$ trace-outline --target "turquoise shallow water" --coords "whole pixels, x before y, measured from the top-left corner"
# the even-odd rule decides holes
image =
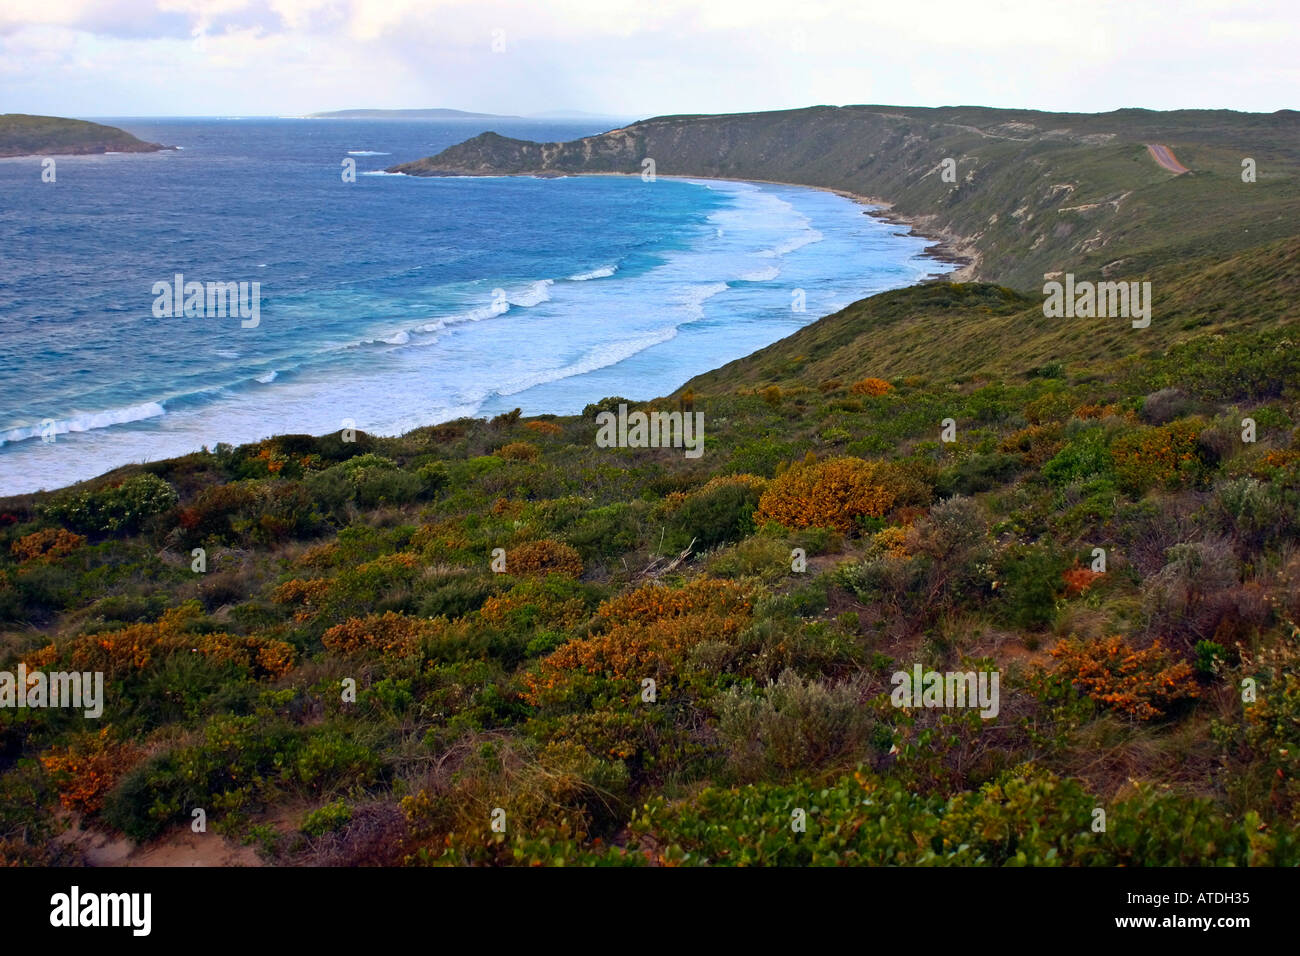
[[[607,395],[646,398],[668,393],[687,378],[762,347],[864,295],[912,283],[947,268],[922,254],[927,242],[862,213],[864,207],[830,193],[796,187],[667,178],[647,183],[636,177],[420,179],[382,174],[383,167],[429,154],[483,130],[467,121],[429,123],[295,120],[117,120],[139,137],[185,147],[171,153],[58,158],[56,183],[41,183],[39,159],[0,160],[0,418],[0,495],[58,487],[128,462],[163,458],[222,442],[241,443],[281,432],[330,432],[349,419],[357,428],[388,435],[449,418],[509,411],[572,413]],[[179,274],[191,281],[259,283],[259,324],[245,329],[237,317],[157,317],[154,286]],[[568,139],[600,130],[573,124],[496,125],[503,134],[538,140]],[[342,181],[343,161],[356,163],[356,182]]]

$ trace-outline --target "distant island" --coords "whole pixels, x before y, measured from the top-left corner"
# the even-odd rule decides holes
[[[422,109],[350,109],[310,113],[305,118],[314,119],[384,119],[407,120],[463,120],[483,119],[521,121],[589,120],[612,119],[611,115],[572,110],[557,110],[525,115],[483,113],[444,108],[426,108]]]
[[[176,148],[156,143],[145,142],[119,128],[81,120],[57,117],[22,114],[0,114],[0,158],[36,155],[82,155],[114,152],[131,153],[153,152]]]
[[[1030,289],[1064,266],[1103,276],[1142,271],[1214,252],[1228,252],[1289,235],[1300,211],[1295,144],[1300,128],[1300,113],[1287,110],[1263,114],[1216,110],[1152,111],[1138,108],[1091,114],[969,107],[928,108],[866,105],[841,107],[821,106],[764,113],[660,116],[569,142],[544,144],[485,132],[430,157],[390,167],[388,171],[416,176],[642,174],[646,159],[654,160],[656,174],[790,183],[839,191],[888,208],[888,216],[942,242],[938,252],[970,265],[959,275]],[[1149,144],[1161,145],[1191,167],[1191,175],[1177,175],[1152,158]],[[1245,156],[1269,172],[1256,189],[1244,188],[1241,176]]]
[[[522,119],[524,117],[473,112],[442,108],[430,108],[428,109],[349,109],[311,113],[305,118],[320,119],[465,119]]]

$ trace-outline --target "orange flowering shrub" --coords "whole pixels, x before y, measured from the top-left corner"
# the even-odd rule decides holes
[[[663,496],[660,502],[661,509],[666,513],[670,513],[679,509],[686,501],[688,497],[687,492],[677,491],[673,491]]]
[[[300,623],[309,620],[320,608],[330,594],[332,583],[329,579],[293,579],[278,586],[272,594],[272,600],[278,604],[297,605],[299,609],[294,613],[294,620]]]
[[[141,752],[128,742],[116,742],[110,738],[110,728],[105,727],[97,734],[89,733],[79,737],[66,747],[54,747],[40,757],[40,762],[55,784],[61,805],[67,810],[90,815],[101,809],[106,795],[116,783],[141,757]]]
[[[1175,701],[1198,696],[1193,669],[1186,661],[1178,660],[1157,641],[1145,650],[1134,650],[1120,635],[1108,638],[1083,641],[1074,639],[1060,641],[1050,653],[1059,661],[1056,673],[1098,704],[1140,720],[1146,720],[1161,716]]]
[[[577,550],[565,544],[547,539],[543,539],[522,545],[508,551],[506,567],[508,573],[519,575],[544,575],[550,573],[558,573],[576,578],[581,576],[583,569],[583,562]]]
[[[855,394],[861,394],[876,397],[884,395],[893,390],[892,386],[886,381],[878,378],[870,377],[854,383],[850,390]]]
[[[583,674],[611,681],[629,682],[630,687],[646,677],[653,678],[662,686],[677,675],[690,650],[703,641],[732,641],[748,623],[748,617],[705,613],[661,620],[649,624],[633,623],[618,625],[605,632],[567,642],[542,661],[537,669],[524,675],[523,699],[533,705],[562,701],[583,681],[574,679]]]
[[[563,428],[554,422],[539,420],[535,420],[524,423],[526,428],[539,434],[553,437],[563,435]]]
[[[756,524],[775,521],[789,528],[825,527],[846,533],[852,531],[858,517],[878,517],[886,513],[895,501],[897,493],[883,481],[884,471],[878,466],[862,459],[846,457],[792,467],[774,479],[761,497],[753,519]]]
[[[538,457],[539,453],[537,446],[527,442],[511,442],[498,449],[495,454],[499,457],[509,460],[532,461]]]
[[[423,554],[433,554],[444,555],[469,548],[470,540],[459,519],[448,519],[440,522],[422,525],[412,537],[410,547]]]
[[[595,613],[596,626],[607,626],[625,623],[648,623],[664,619],[710,612],[725,614],[748,614],[751,608],[750,592],[731,581],[700,577],[675,590],[658,584],[649,584],[602,602]]]
[[[905,559],[911,556],[906,546],[907,529],[901,526],[889,526],[872,536],[873,547],[886,557],[898,559]]]
[[[748,624],[752,613],[749,593],[732,582],[700,578],[677,590],[651,584],[602,603],[596,612],[592,635],[568,641],[545,658],[536,670],[525,675],[523,699],[535,705],[561,700],[583,683],[579,675],[634,683],[650,676],[661,682],[677,675],[690,650],[704,641],[733,641]]]
[[[1076,567],[1064,571],[1063,575],[1066,597],[1075,597],[1086,592],[1098,579],[1104,576],[1104,572],[1096,572],[1086,568]]]
[[[362,618],[351,618],[326,630],[321,640],[325,647],[338,653],[348,655],[364,651],[376,650],[385,656],[404,657],[417,648],[420,638],[432,632],[431,621],[390,611],[383,614],[373,615]]]
[[[1194,478],[1201,467],[1197,451],[1199,425],[1191,420],[1174,422],[1164,426],[1142,429],[1122,436],[1115,440],[1110,449],[1116,473],[1121,485],[1130,492],[1142,492],[1152,487],[1186,483]]]
[[[262,447],[255,459],[265,465],[268,473],[272,475],[278,474],[290,460],[288,456],[275,449],[268,447]]]
[[[479,611],[480,618],[485,622],[499,628],[512,627],[520,618],[527,617],[531,625],[561,631],[570,630],[582,622],[586,615],[585,605],[581,598],[560,599],[531,586],[531,582],[525,582],[503,595],[495,595],[486,599]]]
[[[48,667],[58,663],[73,671],[103,671],[106,681],[122,678],[147,669],[166,658],[179,654],[201,654],[214,663],[231,665],[254,678],[281,678],[293,668],[294,652],[292,646],[284,642],[260,637],[214,633],[194,634],[187,628],[202,612],[196,601],[181,606],[168,610],[158,622],[135,624],[117,631],[78,636],[62,645],[49,645],[27,659],[28,666]]]
[[[766,489],[769,483],[767,479],[760,476],[746,473],[716,475],[703,485],[694,489],[689,493],[690,497],[700,496],[725,487],[744,487],[760,492]]]
[[[524,506],[522,502],[514,502],[507,498],[497,498],[493,505],[490,512],[495,516],[504,516],[517,517],[522,513]]]
[[[999,445],[999,450],[1005,453],[1019,453],[1026,464],[1037,466],[1052,458],[1063,447],[1064,442],[1061,438],[1061,428],[1057,423],[1044,424],[1031,424],[1004,437]]]
[[[1094,404],[1085,404],[1078,407],[1074,410],[1074,417],[1082,419],[1100,419],[1111,415],[1115,415],[1119,413],[1118,406],[1111,404],[1102,405]]]
[[[322,569],[331,567],[338,561],[341,550],[336,542],[332,541],[310,547],[303,551],[293,562],[294,566],[299,568]]]
[[[70,532],[62,528],[50,528],[31,533],[13,542],[11,546],[11,552],[20,562],[33,561],[49,562],[67,556],[82,546],[86,540],[84,536]]]

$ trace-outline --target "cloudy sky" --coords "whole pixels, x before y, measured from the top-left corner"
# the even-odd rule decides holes
[[[1300,33],[1297,0],[987,0],[787,0],[117,0],[0,0],[0,111],[77,116],[294,115],[326,109],[440,107],[503,113],[577,110],[629,117],[678,112],[744,111],[821,104],[878,103],[933,106],[959,104],[1097,111],[1137,105],[1157,109],[1208,107],[1261,111],[1300,107]]]

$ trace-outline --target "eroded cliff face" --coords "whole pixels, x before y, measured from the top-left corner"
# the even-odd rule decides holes
[[[1293,113],[1246,114],[1223,111],[1154,112],[1129,109],[1106,114],[1063,114],[965,107],[935,109],[858,106],[728,115],[660,117],[566,143],[536,143],[485,133],[430,157],[389,169],[416,176],[511,174],[547,176],[582,174],[643,174],[650,159],[656,174],[774,181],[840,190],[882,202],[893,216],[944,242],[949,253],[974,263],[967,276],[1032,288],[1048,273],[1064,271],[1097,277],[1122,277],[1197,253],[1211,240],[1218,246],[1245,227],[1241,246],[1284,236],[1278,210],[1300,214],[1300,188],[1279,185],[1235,196],[1208,175],[1236,176],[1243,150],[1268,153],[1276,168],[1300,173],[1300,159],[1289,145],[1300,131],[1300,117]],[[1149,160],[1145,144],[1155,141],[1190,147],[1193,176],[1176,177]]]

